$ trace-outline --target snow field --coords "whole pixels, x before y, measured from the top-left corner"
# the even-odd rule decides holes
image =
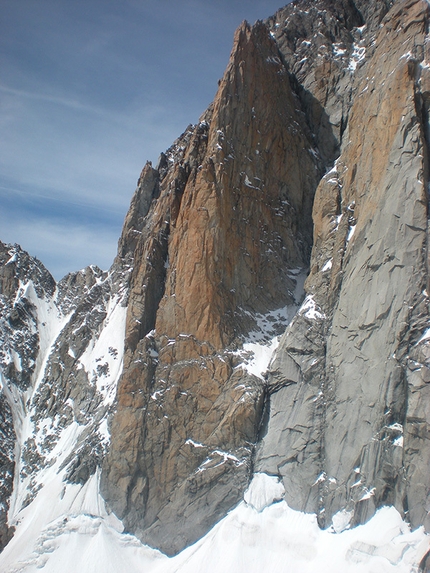
[[[62,330],[70,319],[71,314],[64,316],[60,313],[55,303],[56,298],[39,299],[31,282],[20,287],[17,298],[25,296],[35,306],[40,340],[40,348],[33,387],[26,392],[23,400],[10,396],[9,401],[13,406],[14,423],[17,433],[16,459],[17,463],[14,487],[9,514],[9,520],[12,524],[28,498],[30,482],[33,488],[50,488],[52,481],[56,479],[62,465],[74,450],[85,427],[74,422],[63,429],[57,428],[57,418],[47,418],[38,422],[39,429],[36,433],[31,418],[33,411],[26,411],[43,378],[49,357]],[[122,306],[119,296],[108,300],[106,308],[107,315],[99,336],[91,341],[81,360],[81,365],[96,382],[98,390],[102,393],[105,405],[110,405],[114,399],[118,379],[122,369],[126,308]],[[57,434],[56,443],[52,451],[44,455],[47,461],[37,474],[30,477],[20,478],[22,464],[21,448],[28,438],[33,438],[37,441],[43,440],[44,434],[48,429]],[[99,425],[98,431],[103,442],[107,442],[110,438],[106,418]],[[102,376],[95,376],[99,363],[103,360],[103,372]]]
[[[109,405],[114,401],[118,379],[122,371],[125,330],[127,308],[121,305],[121,297],[116,297],[109,300],[106,310],[107,315],[104,321],[103,328],[99,336],[91,341],[79,361],[81,365],[87,373],[90,380],[96,379],[97,389],[103,396],[104,400],[104,404]]]
[[[174,573],[262,573],[267,571],[281,573],[417,573],[417,565],[430,546],[429,539],[421,528],[412,533],[393,507],[384,507],[365,525],[349,529],[350,514],[343,510],[333,517],[333,527],[324,531],[318,528],[316,515],[293,511],[283,499],[284,488],[277,477],[259,473],[255,474],[242,502],[231,511],[198,542],[172,558],[144,545],[134,536],[123,533],[122,522],[107,511],[99,491],[100,475],[99,469],[84,485],[66,484],[63,480],[65,472],[61,465],[74,448],[84,427],[74,422],[61,431],[58,441],[49,456],[53,462],[37,474],[38,493],[30,504],[21,509],[26,494],[25,483],[15,491],[15,536],[0,555],[0,572],[5,573]],[[82,356],[80,362],[103,395],[105,405],[111,405],[122,365],[122,352],[126,310],[116,298],[109,303],[102,331]],[[297,281],[295,297],[297,305],[257,318],[258,329],[245,343],[241,355],[244,359],[243,367],[256,376],[262,377],[278,344],[278,337],[266,336],[274,322],[291,320],[301,301],[304,273],[298,268],[293,274]],[[48,334],[43,342],[44,356],[39,371],[43,372],[46,361],[56,338],[66,322],[49,303],[31,300],[38,306],[38,314],[48,327]],[[307,297],[299,312],[314,320],[322,317],[313,300]],[[31,428],[27,417],[21,432],[22,436],[30,435]],[[104,374],[96,376],[98,366],[107,363],[108,367]],[[102,424],[102,439],[109,439],[105,420]],[[222,457],[226,452],[216,452]],[[193,442],[194,447],[202,446]]]
[[[14,538],[0,557],[0,568],[5,573],[36,573],[42,569],[46,573],[181,573],[194,573],[202,571],[206,573],[262,573],[266,571],[282,573],[412,573],[417,571],[416,566],[429,547],[429,540],[421,528],[412,533],[393,507],[383,507],[367,524],[336,534],[333,530],[319,530],[315,515],[294,511],[283,501],[278,501],[283,493],[283,487],[274,476],[256,474],[244,496],[244,500],[199,541],[173,558],[168,558],[159,552],[141,544],[135,537],[122,533],[121,522],[107,512],[98,490],[98,472],[84,486],[72,485],[64,486],[59,475],[51,483],[49,488],[43,488],[33,503],[21,512],[21,518]]]
[[[38,297],[32,281],[20,286],[17,293],[17,299],[25,297],[35,306],[37,319],[39,340],[39,350],[36,367],[35,376],[35,383],[31,392],[35,392],[42,379],[48,358],[54,344],[59,334],[70,319],[70,315],[63,315],[55,304],[57,293],[51,298],[42,299]]]
[[[31,280],[26,283],[21,284],[17,292],[15,303],[25,296],[33,304],[36,310],[39,340],[39,348],[34,375],[34,384],[21,396],[19,391],[12,385],[8,396],[7,387],[3,385],[6,394],[11,405],[17,439],[15,457],[17,463],[15,471],[14,488],[10,503],[10,519],[18,512],[28,492],[26,488],[29,480],[27,478],[24,484],[20,481],[21,459],[21,447],[27,439],[33,435],[33,426],[29,414],[26,410],[26,404],[30,403],[32,398],[43,378],[48,359],[59,334],[70,319],[70,315],[66,316],[62,315],[55,303],[56,297],[39,298]]]
[[[48,485],[40,491],[33,503],[21,511],[15,536],[0,556],[0,570],[9,573],[27,573],[40,571],[56,573],[93,573],[102,572],[106,573],[139,572],[146,563],[154,565],[161,556],[158,552],[142,545],[135,537],[122,534],[122,524],[115,516],[107,513],[103,499],[99,496],[99,472],[92,476],[84,486],[63,483],[61,473],[57,474],[53,473]]]

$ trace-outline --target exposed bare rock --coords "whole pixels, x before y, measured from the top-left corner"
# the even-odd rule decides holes
[[[21,249],[20,245],[9,245],[5,244],[0,241],[0,294],[9,299],[13,297],[18,290],[20,281],[24,282],[33,281],[37,294],[41,297],[45,295],[52,296],[55,290],[55,281],[50,273],[39,260],[31,256]]]
[[[117,258],[108,272],[92,266],[66,276],[58,285],[40,263],[15,246],[0,244],[0,550],[13,533],[10,516],[34,501],[50,468],[63,493],[81,485],[99,486],[107,505],[139,539],[172,556],[196,541],[241,500],[254,472],[265,473],[262,483],[281,480],[274,500],[283,495],[292,508],[317,513],[320,526],[329,528],[337,511],[350,518],[347,528],[368,520],[381,505],[394,505],[413,526],[429,525],[430,346],[428,249],[429,119],[430,104],[429,3],[423,0],[298,0],[252,26],[244,22],[236,32],[232,53],[214,100],[196,125],[190,125],[153,167],[149,161],[142,170],[119,241]],[[283,336],[264,376],[249,367],[249,341],[256,337],[268,344],[277,335]],[[304,302],[299,293],[309,267]]]
[[[363,67],[342,144],[342,152],[333,169],[322,179],[316,194],[314,206],[314,243],[310,274],[306,286],[309,296],[285,335],[268,381],[293,377],[294,384],[277,393],[271,401],[271,416],[259,455],[258,467],[283,475],[288,501],[295,507],[318,512],[321,524],[328,525],[333,514],[342,509],[351,510],[355,524],[367,520],[382,504],[393,504],[417,526],[427,520],[426,474],[428,466],[427,356],[427,337],[422,338],[428,323],[427,279],[427,203],[428,167],[426,98],[428,77],[426,33],[428,28],[429,5],[419,1],[397,2],[383,21],[375,43],[373,55]]]
[[[290,4],[281,9],[272,17],[267,20],[272,35],[278,44],[282,59],[294,79],[297,92],[311,130],[317,142],[320,154],[328,165],[338,157],[343,134],[347,126],[349,113],[356,92],[356,79],[365,60],[373,51],[374,39],[380,22],[394,1],[388,0],[377,2],[345,0],[326,1],[304,0]]]
[[[171,553],[194,541],[239,500],[248,482],[264,400],[263,382],[234,368],[234,357],[227,347],[239,344],[244,334],[256,326],[253,316],[294,303],[295,280],[289,269],[306,267],[312,239],[311,211],[313,194],[321,174],[321,162],[276,45],[265,24],[259,23],[252,27],[245,23],[237,31],[229,64],[214,101],[197,126],[189,128],[167,153],[162,155],[157,171],[148,165],[143,170],[120,243],[120,256],[125,256],[136,243],[128,312],[124,374],[118,390],[118,406],[111,425],[112,441],[102,480],[103,495],[132,531],[151,544]]]
[[[15,451],[16,435],[14,431],[13,419],[11,409],[3,391],[0,395],[0,436],[1,440],[0,455],[0,552],[9,541],[13,534],[13,528],[8,525],[8,512],[10,504],[10,498],[13,488],[13,481],[15,469]]]

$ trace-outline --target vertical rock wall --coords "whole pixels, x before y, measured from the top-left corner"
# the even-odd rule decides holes
[[[144,541],[172,555],[201,537],[240,500],[255,470],[282,478],[288,503],[295,508],[318,513],[320,526],[330,526],[333,515],[342,510],[352,525],[366,520],[383,504],[394,504],[414,526],[428,523],[430,332],[428,321],[428,162],[430,82],[428,40],[429,4],[422,0],[300,0],[281,9],[268,21],[241,25],[236,33],[231,58],[214,100],[197,125],[190,126],[161,157],[156,168],[148,163],[141,173],[119,243],[118,255],[109,273],[93,267],[69,275],[57,285],[39,263],[16,247],[0,245],[0,436],[0,546],[11,534],[6,518],[15,475],[14,505],[30,503],[42,485],[43,468],[54,467],[67,483],[84,484],[102,466],[101,491],[110,508]],[[239,352],[263,315],[296,303],[297,275],[310,265],[306,299],[283,336],[265,379],[246,372]],[[52,452],[70,427],[75,433],[71,451]],[[286,324],[276,324],[272,329],[281,334]],[[17,436],[26,417],[26,435]],[[121,345],[125,323],[124,357]]]
[[[427,144],[428,52],[427,39],[429,8],[425,1],[397,2],[382,22],[371,57],[363,66],[358,80],[339,159],[319,185],[314,202],[314,243],[310,274],[306,286],[309,296],[288,330],[272,367],[269,384],[288,377],[295,382],[272,396],[270,422],[259,452],[258,469],[282,475],[289,503],[298,508],[318,512],[321,525],[329,525],[333,514],[341,510],[350,511],[352,522],[359,523],[368,518],[383,504],[393,504],[417,526],[427,520],[428,471],[429,465],[427,393],[428,357],[427,337],[422,338],[428,322],[427,280],[428,154]]]
[[[256,326],[254,316],[294,303],[295,280],[290,270],[308,266],[312,238],[311,212],[313,195],[322,171],[315,143],[273,37],[264,23],[251,27],[244,23],[236,33],[231,58],[213,103],[196,127],[190,127],[162,158],[156,169],[147,164],[142,174],[120,244],[120,256],[133,251],[134,263],[128,312],[124,372],[118,391],[118,407],[111,426],[112,440],[102,479],[102,493],[129,529],[138,533],[142,539],[171,554],[197,539],[239,500],[251,474],[253,453],[264,402],[263,381],[236,368],[234,350],[240,347],[243,335]]]

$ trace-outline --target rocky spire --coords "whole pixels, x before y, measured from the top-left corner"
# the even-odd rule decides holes
[[[118,407],[112,423],[112,441],[102,480],[104,496],[130,528],[142,530],[142,538],[166,551],[176,551],[194,540],[238,500],[249,479],[264,393],[261,380],[247,377],[241,370],[235,371],[233,351],[255,323],[255,316],[294,303],[295,279],[290,270],[308,266],[312,239],[311,209],[313,196],[323,166],[277,47],[266,25],[260,22],[252,27],[245,22],[237,31],[230,61],[213,103],[198,125],[190,128],[161,159],[157,170],[146,165],[127,219],[119,254],[130,251],[129,243],[136,244],[127,320],[127,347],[123,377],[118,390]],[[201,463],[207,463],[207,471],[201,471]],[[153,198],[150,207],[144,197]]]
[[[335,511],[348,510],[356,524],[369,517],[377,506],[388,501],[423,522],[422,510],[408,508],[423,483],[420,472],[407,476],[406,461],[416,446],[400,446],[409,406],[406,363],[411,332],[423,333],[425,315],[426,249],[426,188],[427,166],[424,50],[428,5],[421,1],[379,3],[304,1],[289,5],[264,23],[242,24],[236,33],[230,61],[213,103],[196,126],[191,126],[160,159],[158,167],[145,166],[127,219],[119,254],[130,253],[134,261],[128,312],[124,373],[118,389],[118,407],[112,422],[112,442],[102,475],[102,493],[127,526],[149,543],[171,553],[194,541],[239,499],[252,470],[260,422],[266,420],[256,462],[259,470],[283,477],[288,502],[298,509],[318,512],[321,525],[328,525]],[[255,325],[255,316],[295,302],[292,269],[308,267],[311,242],[313,246],[307,301],[285,335],[265,384],[235,368],[233,350]],[[412,210],[401,211],[406,192]],[[313,204],[314,235],[312,239],[311,209]]]
[[[15,247],[0,244],[0,502],[0,545],[13,534],[6,520],[44,491],[47,472],[66,501],[72,487],[91,483],[130,532],[171,556],[196,541],[241,500],[255,471],[265,475],[260,483],[270,483],[292,508],[317,513],[320,526],[328,528],[340,511],[346,528],[367,520],[382,504],[394,505],[413,526],[428,525],[430,342],[428,315],[428,161],[430,81],[428,45],[429,5],[425,0],[298,0],[252,26],[244,22],[236,32],[231,57],[212,104],[161,156],[157,166],[144,166],[123,227],[115,262],[108,273],[93,267],[69,275],[57,285],[40,263]],[[265,376],[247,366],[249,342],[258,340],[268,351],[271,338],[283,334]],[[302,302],[300,278],[309,271]]]

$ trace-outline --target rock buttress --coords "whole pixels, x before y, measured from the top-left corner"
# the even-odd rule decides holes
[[[136,532],[143,540],[171,554],[194,542],[239,500],[249,480],[253,452],[264,402],[263,381],[236,368],[233,352],[245,333],[255,327],[254,316],[293,303],[295,283],[288,270],[307,266],[312,242],[311,212],[313,196],[321,174],[321,162],[276,44],[263,23],[251,27],[244,23],[236,33],[232,55],[214,102],[196,127],[190,127],[161,158],[156,170],[146,165],[120,243],[120,257],[133,250],[134,268],[131,283],[123,376],[119,386],[117,410],[111,425],[111,445],[102,476],[102,494],[130,531]],[[152,197],[149,207],[140,197]]]

